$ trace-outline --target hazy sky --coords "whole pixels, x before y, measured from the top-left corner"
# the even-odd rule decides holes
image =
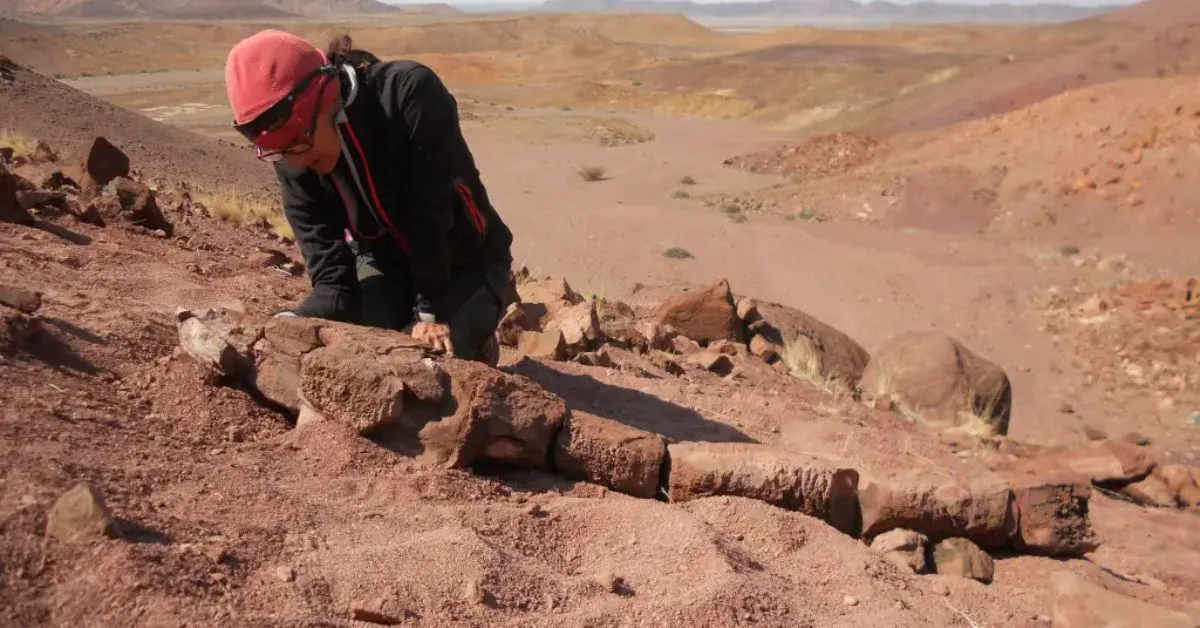
[[[1049,3],[1082,6],[1094,6],[1103,5],[1110,6],[1120,4],[1132,4],[1138,0],[999,0],[999,2],[1010,4],[1028,4]],[[397,4],[418,4],[432,2],[445,1],[450,4],[537,4],[541,0],[382,0],[387,3]],[[999,3],[996,0],[933,0],[939,2],[953,4],[975,4],[982,5]],[[693,0],[699,3],[760,1],[762,0]],[[908,4],[926,0],[889,0],[898,4]]]

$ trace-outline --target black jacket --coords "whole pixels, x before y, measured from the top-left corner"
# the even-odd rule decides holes
[[[372,254],[384,267],[409,268],[420,312],[437,313],[453,267],[490,262],[511,262],[512,234],[490,203],[472,155],[459,127],[457,101],[431,69],[414,61],[390,61],[362,67],[342,66],[339,76],[344,108],[338,115],[337,124],[343,155],[333,174],[320,175],[311,170],[290,168],[282,161],[275,164],[283,195],[283,208],[304,257],[313,290],[294,311],[297,315],[343,321],[355,321],[358,313],[358,291],[355,256],[345,237],[347,229],[363,252]]]

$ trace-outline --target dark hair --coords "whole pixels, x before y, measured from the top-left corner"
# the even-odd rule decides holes
[[[331,40],[325,52],[331,65],[349,64],[355,67],[365,67],[380,62],[380,59],[370,52],[354,48],[353,42],[349,34],[344,34]]]

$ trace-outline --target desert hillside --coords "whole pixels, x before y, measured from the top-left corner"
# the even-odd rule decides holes
[[[402,11],[334,18],[327,2],[262,3],[289,16],[163,18],[133,2],[38,2],[36,23],[0,19],[0,489],[0,625],[9,626],[797,626],[1200,627],[1200,258],[1194,167],[1200,117],[1198,5],[1158,0],[1067,23],[725,31],[671,14],[422,14]],[[308,294],[307,266],[281,213],[273,173],[230,128],[220,66],[234,41],[270,24],[322,43],[343,32],[384,58],[417,57],[446,78],[490,199],[514,234],[513,301],[496,330],[502,356],[494,368],[428,349],[406,333],[316,319],[270,317]],[[89,6],[132,12],[98,19],[71,10]]]

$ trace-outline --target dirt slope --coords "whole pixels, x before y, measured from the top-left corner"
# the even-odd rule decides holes
[[[449,469],[400,454],[384,441],[369,440],[328,420],[292,428],[290,418],[180,350],[175,308],[221,307],[259,317],[304,295],[306,281],[277,270],[287,255],[265,240],[186,209],[168,211],[169,220],[188,226],[186,236],[158,237],[115,218],[103,228],[42,207],[35,225],[0,224],[0,285],[38,291],[40,332],[24,341],[7,336],[0,371],[0,469],[6,479],[0,498],[0,619],[9,626],[159,625],[170,622],[276,626],[309,625],[525,626],[596,625],[738,626],[985,625],[1040,627],[1052,616],[1068,622],[1089,599],[1055,585],[1063,571],[1101,588],[1120,617],[1158,613],[1197,613],[1194,565],[1200,554],[1191,514],[1171,508],[1145,510],[1095,493],[1088,508],[1106,544],[1086,558],[1054,559],[998,552],[984,581],[949,574],[945,556],[941,575],[917,575],[814,516],[743,497],[717,495],[666,503],[547,473],[499,468]],[[605,417],[627,429],[653,429],[675,442],[762,444],[792,452],[840,452],[862,468],[929,471],[931,481],[981,477],[987,465],[1028,459],[1021,443],[943,437],[892,414],[824,393],[807,381],[773,372],[723,376],[693,365],[667,374],[653,362],[614,348],[617,364],[593,367],[506,351],[500,372],[554,391],[575,411]],[[58,497],[83,480],[102,495],[121,535],[61,537],[62,515],[49,515]],[[22,320],[3,304],[5,321]]]
[[[509,54],[519,55],[552,46],[571,48],[579,45],[588,55],[606,57],[611,47],[635,43],[639,55],[654,57],[645,47],[645,42],[692,44],[713,40],[714,33],[681,15],[629,16],[534,15],[469,21],[453,21],[416,25],[349,25],[326,22],[289,23],[284,28],[322,46],[332,38],[350,31],[356,43],[385,57],[420,55],[480,53],[504,60]],[[42,73],[63,76],[121,74],[173,69],[207,69],[222,66],[231,46],[268,25],[227,21],[205,24],[197,22],[164,24],[137,22],[68,26],[56,31],[37,30],[26,33],[0,34],[0,52]],[[583,58],[572,58],[576,72],[583,68],[594,74]]]
[[[268,165],[256,159],[249,149],[215,143],[182,129],[157,122],[112,105],[14,63],[5,63],[0,78],[0,121],[13,121],[17,128],[12,130],[43,139],[60,151],[77,159],[86,153],[92,138],[98,135],[105,136],[131,156],[149,179],[171,187],[186,182],[195,187],[229,187],[272,199],[278,194],[271,188],[273,175]]]
[[[992,59],[963,67],[959,79],[916,91],[872,113],[874,120],[861,127],[867,133],[888,134],[910,130],[921,130],[1016,110],[1066,91],[1120,79],[1189,76],[1200,73],[1200,5],[1169,0],[1149,0],[1128,10],[1064,25],[1045,27],[1042,31],[1049,40],[1067,38],[1076,42],[1035,47],[1031,50],[1014,50],[1014,61],[998,66]]]

